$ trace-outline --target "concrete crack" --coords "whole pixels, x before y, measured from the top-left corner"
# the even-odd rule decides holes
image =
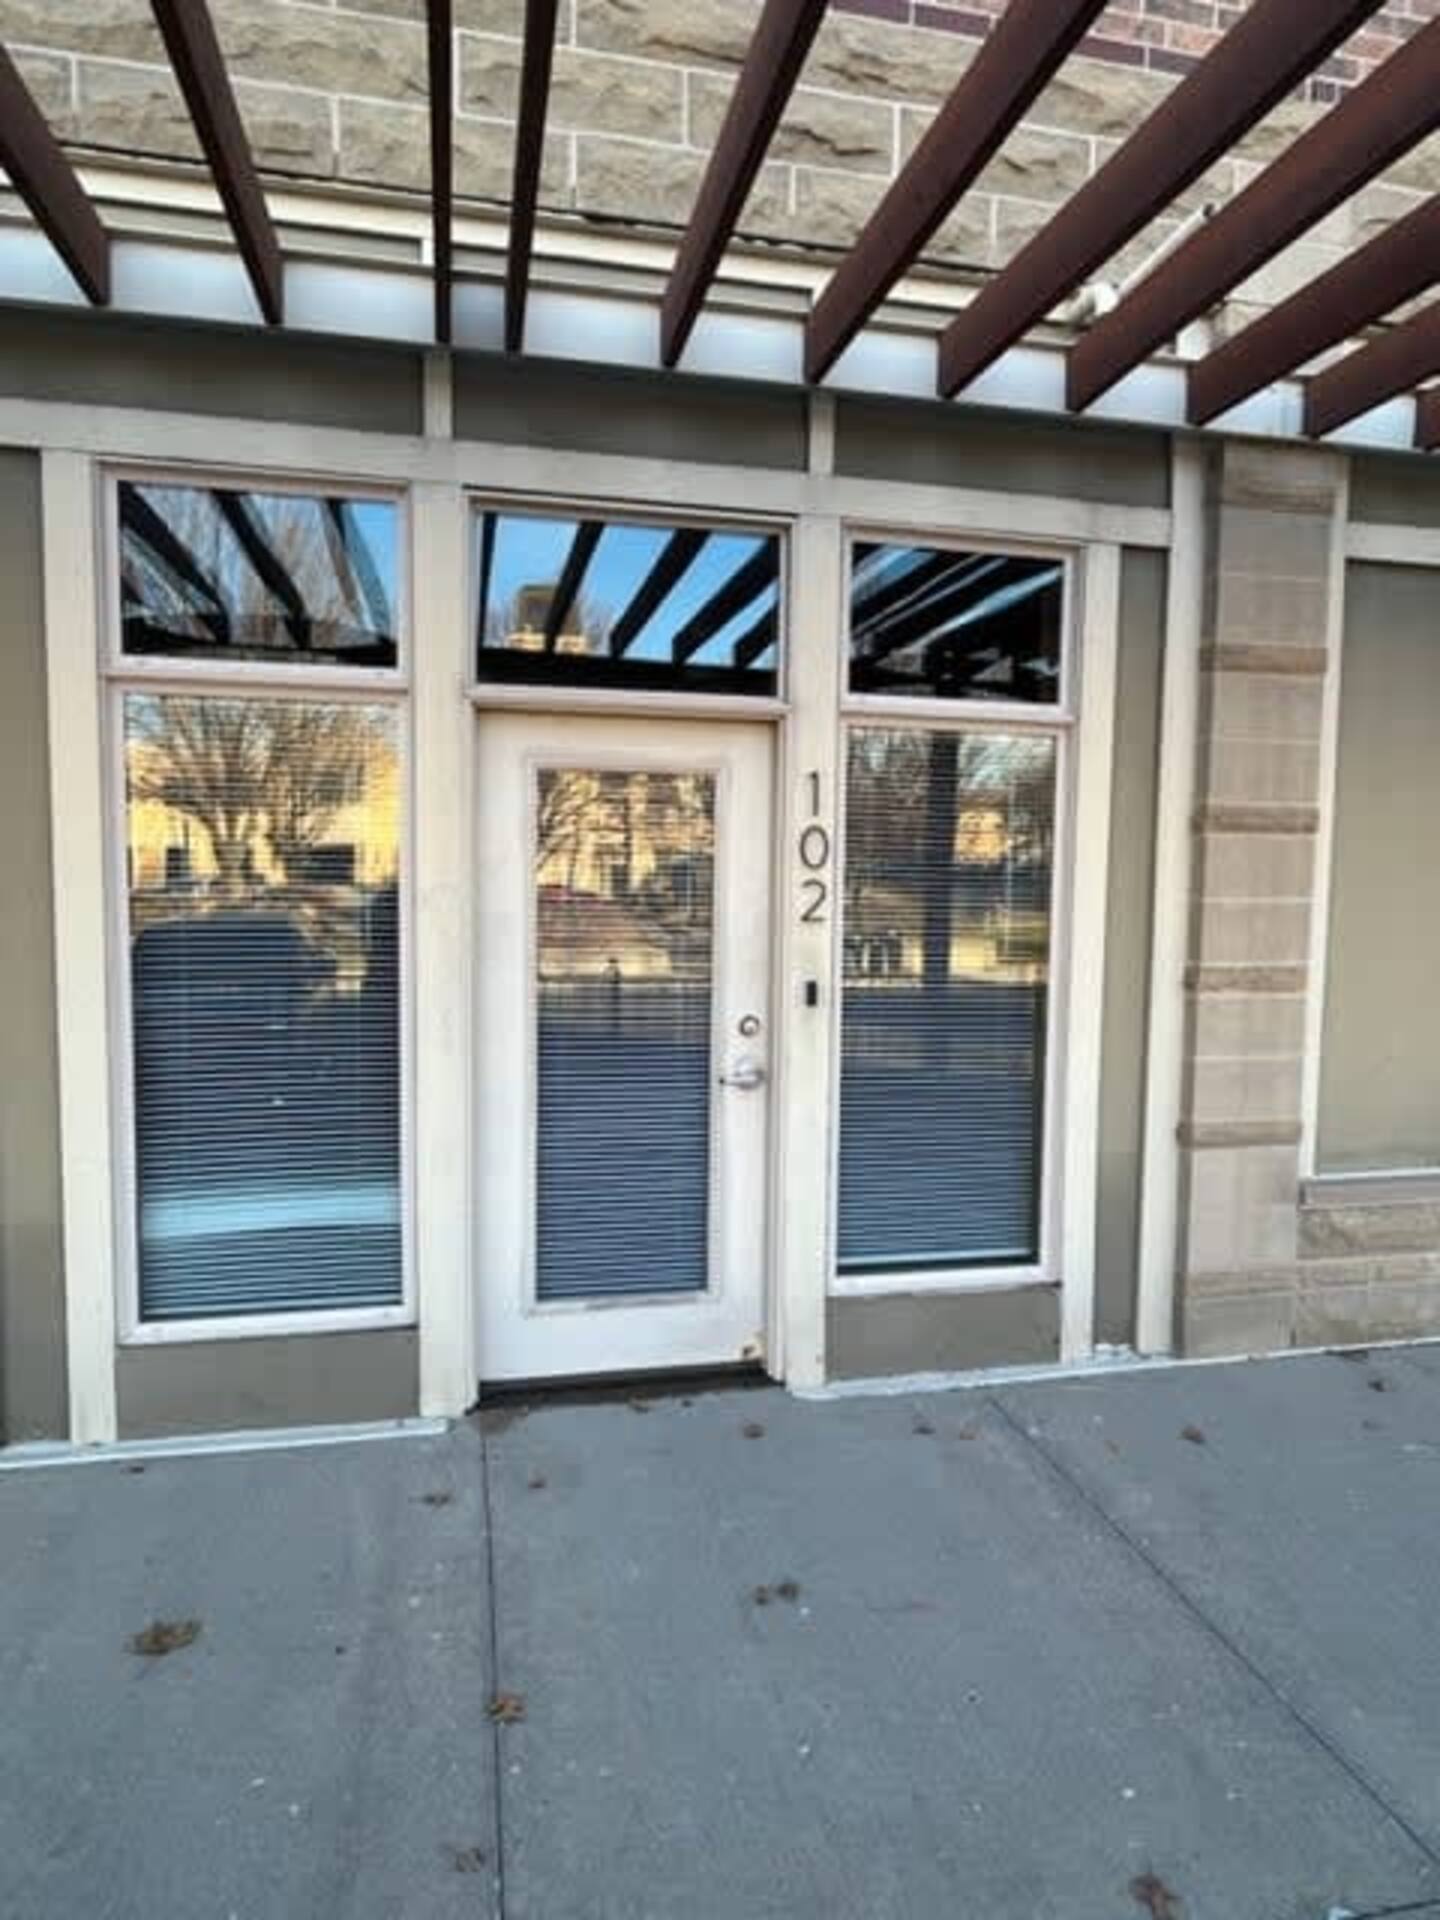
[[[481,1447],[482,1495],[485,1529],[485,1601],[488,1606],[491,1686],[496,1691],[500,1686],[498,1606],[491,1471],[489,1440],[482,1420],[476,1422]],[[503,1728],[497,1718],[491,1717],[489,1723],[493,1757],[495,1857],[494,1883],[496,1920],[505,1920],[506,1908],[504,1820],[504,1769],[502,1743]]]

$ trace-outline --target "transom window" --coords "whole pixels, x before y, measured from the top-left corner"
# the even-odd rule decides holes
[[[863,540],[855,545],[852,558],[849,686],[857,694],[1052,705],[1060,699],[1065,568],[1060,559]]]
[[[264,492],[220,486],[197,487],[124,480],[118,485],[120,642],[122,656],[390,669],[397,664],[398,509],[393,501]]]
[[[776,534],[742,529],[650,524],[630,520],[483,511],[476,521],[477,677],[483,681],[632,690],[769,695],[777,691],[780,650],[781,548]]]

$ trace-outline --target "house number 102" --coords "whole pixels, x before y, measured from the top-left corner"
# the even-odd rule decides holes
[[[821,794],[820,773],[811,771],[806,778],[810,817],[800,831],[797,848],[800,864],[806,870],[800,884],[802,902],[800,917],[802,923],[821,924],[826,920],[829,894],[828,870],[832,852],[831,834],[819,818]]]

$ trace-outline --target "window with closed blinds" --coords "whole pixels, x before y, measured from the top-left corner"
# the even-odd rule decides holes
[[[539,770],[535,815],[537,1071],[537,1296],[541,1301],[698,1292],[707,1286],[710,1176],[715,782],[710,774],[546,768]]]
[[[132,690],[122,696],[139,1314],[148,1322],[396,1305],[402,1300],[399,941],[399,710],[383,703]]]
[[[1053,737],[988,731],[865,728],[848,736],[838,1263],[846,1273],[1031,1265],[1039,1259],[1057,749]]]

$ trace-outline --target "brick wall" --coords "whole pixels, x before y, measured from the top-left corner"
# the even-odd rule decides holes
[[[1163,73],[1182,74],[1190,70],[1249,5],[1251,0],[1112,0],[1084,47],[1093,57]],[[1392,0],[1305,84],[1305,98],[1330,102],[1384,59],[1403,38],[1440,13],[1440,0]],[[1007,0],[834,0],[835,4],[865,14],[974,35],[984,35],[992,18],[1003,12]]]
[[[673,228],[685,221],[760,6],[757,0],[563,0],[541,195],[548,211]],[[847,247],[974,52],[1002,0],[834,0],[740,226],[748,240],[832,249]],[[266,177],[398,191],[422,191],[428,178],[425,38],[420,0],[211,0],[244,118]],[[938,236],[931,252],[947,265],[1000,266],[1115,149],[1238,9],[1222,0],[1117,0],[1102,17],[1087,56],[1071,60]],[[57,132],[79,153],[185,165],[197,159],[193,135],[144,0],[0,0],[0,29]],[[457,0],[457,187],[472,202],[503,202],[509,190],[523,0]],[[1422,150],[1243,292],[1261,305],[1339,257],[1440,182],[1440,164]],[[1117,270],[1136,263],[1202,198],[1229,194],[1324,109],[1315,99],[1289,101],[1121,256]],[[1440,0],[1394,0],[1324,84],[1334,86],[1437,8]]]

